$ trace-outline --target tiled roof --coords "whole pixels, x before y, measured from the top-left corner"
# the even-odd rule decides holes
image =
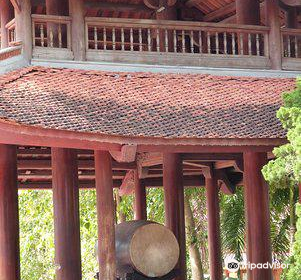
[[[285,133],[275,115],[277,110],[281,104],[281,93],[291,90],[295,87],[295,81],[291,79],[232,77],[226,77],[207,75],[132,73],[111,73],[107,72],[30,67],[0,77],[0,119],[20,124],[71,131],[86,132],[110,135],[170,138],[239,138],[255,139],[260,138],[285,138]]]

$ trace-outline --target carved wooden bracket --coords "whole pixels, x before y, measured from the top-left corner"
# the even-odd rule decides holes
[[[10,0],[11,3],[16,11],[19,13],[21,12],[21,8],[18,0]]]
[[[216,173],[217,178],[219,186],[222,192],[228,195],[232,195],[234,194],[236,190],[236,186],[231,183],[225,171],[221,170],[217,170]]]
[[[133,162],[137,159],[136,158],[137,145],[123,145],[121,149],[121,151],[110,151],[111,156],[118,162],[125,162],[130,163],[128,162]]]
[[[129,195],[133,194],[135,185],[135,177],[134,170],[131,170],[127,172],[123,180],[119,190],[119,194],[120,196]]]
[[[144,4],[149,8],[157,11],[158,10],[163,6],[163,7],[166,5],[160,5],[160,0],[143,0]],[[177,0],[167,0],[166,3],[167,6],[170,7],[174,6],[176,4]]]

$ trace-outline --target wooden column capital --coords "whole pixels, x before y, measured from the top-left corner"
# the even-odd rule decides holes
[[[98,228],[98,249],[99,271],[99,279],[114,280],[116,279],[116,266],[115,243],[115,209],[113,197],[113,189],[112,166],[111,156],[109,152],[105,151],[95,151],[94,155],[95,159],[95,178],[96,182],[97,204]]]
[[[16,147],[11,145],[6,145],[0,144],[0,222],[0,280],[20,280],[20,260],[19,237],[19,225],[18,202],[17,177],[17,158]]]
[[[51,148],[52,168],[52,177],[53,182],[52,186],[53,190],[54,216],[55,246],[55,260],[57,265],[56,276],[57,280],[81,280],[81,263],[80,238],[79,198],[78,173],[77,155],[76,150],[59,148]]]

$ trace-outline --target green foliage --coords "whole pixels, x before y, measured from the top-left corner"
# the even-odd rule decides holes
[[[52,191],[20,191],[19,195],[20,231],[21,257],[21,268],[22,280],[53,280],[55,272],[54,255],[54,235],[53,214]],[[83,280],[91,280],[97,271],[98,265],[95,256],[95,246],[97,238],[96,194],[94,190],[80,190],[80,219],[82,262]]]
[[[223,250],[227,253],[231,253],[235,254],[235,258],[240,261],[242,260],[242,255],[245,250],[245,228],[244,209],[243,190],[240,188],[238,188],[236,194],[231,196],[227,195],[221,195],[221,235]]]
[[[296,212],[298,217],[297,227],[297,231],[295,237],[295,242],[293,250],[293,256],[289,259],[288,264],[289,264],[289,268],[284,274],[282,279],[289,280],[301,280],[301,205],[299,204],[298,203]]]
[[[53,280],[55,271],[54,256],[54,238],[53,215],[52,192],[42,190],[40,191],[19,191],[19,198],[20,231],[21,257],[21,276],[22,280]]]
[[[288,130],[287,135],[289,143],[280,147],[274,149],[274,152],[276,159],[269,162],[263,169],[263,175],[273,189],[278,188],[286,188],[293,184],[296,185],[301,179],[301,78],[297,82],[297,89],[289,93],[285,93],[283,96],[284,102],[284,106],[279,109],[277,116],[281,122],[284,128]]]

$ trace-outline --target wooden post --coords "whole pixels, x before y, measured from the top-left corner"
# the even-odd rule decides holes
[[[146,196],[146,188],[140,184],[140,180],[138,176],[138,172],[136,169],[134,173],[135,189],[134,188],[135,195],[134,208],[135,220],[147,220],[147,215]]]
[[[247,255],[249,263],[272,263],[271,253],[270,232],[269,201],[269,193],[267,184],[264,181],[261,171],[262,168],[267,161],[267,156],[265,153],[245,152],[244,155],[244,193],[245,201],[246,221],[247,243]],[[255,269],[248,271],[248,279],[251,280],[263,279],[268,280],[272,280],[272,269]]]
[[[236,0],[236,16],[237,24],[260,25],[260,1],[258,0]]]
[[[0,144],[0,149],[0,224],[0,280],[20,280],[20,266],[19,233],[18,197],[17,184],[17,160],[16,147],[14,146]]]
[[[79,206],[79,197],[78,174],[77,154],[75,150],[59,148],[51,148],[52,166],[53,193],[54,213],[55,246],[55,262],[58,267],[56,271],[56,280],[81,280],[81,274],[80,229]]]
[[[1,1],[0,2],[0,9],[1,27],[1,49],[7,48],[8,46],[8,33],[6,27],[5,29],[5,25],[9,22],[10,18],[10,1],[8,0],[3,0]]]
[[[184,207],[184,194],[183,183],[182,164],[180,156],[177,154],[172,154],[163,154],[163,184],[164,188],[165,210],[165,225],[174,233],[178,240],[180,247],[180,251],[179,268],[182,274],[175,279],[182,280],[186,280],[186,253],[185,230]]]
[[[23,54],[24,58],[28,61],[30,61],[32,56],[32,27],[31,22],[32,24],[31,17],[31,0],[21,0],[23,1],[19,1],[20,9],[20,11],[19,11],[15,9],[16,31],[16,41],[21,41],[23,46]]]
[[[85,13],[83,0],[69,0],[69,12],[72,19],[71,35],[72,37],[72,48],[74,56],[74,60],[82,61],[85,60],[85,18],[84,20]]]
[[[279,10],[278,1],[276,0],[265,0],[265,9],[266,25],[270,27],[269,38],[269,50],[272,68],[273,69],[280,70],[282,67],[282,43],[280,25],[280,21]]]
[[[95,171],[96,181],[97,203],[98,225],[98,248],[99,270],[99,279],[114,280],[116,279],[116,268],[115,245],[115,234],[114,211],[113,189],[112,166],[110,153],[106,151],[95,151]]]
[[[207,175],[205,177],[206,192],[207,206],[208,232],[209,253],[210,275],[210,279],[215,280],[222,280],[223,278],[222,256],[221,251],[220,228],[220,218],[219,197],[218,195],[219,191],[217,181],[214,172],[211,176]]]

